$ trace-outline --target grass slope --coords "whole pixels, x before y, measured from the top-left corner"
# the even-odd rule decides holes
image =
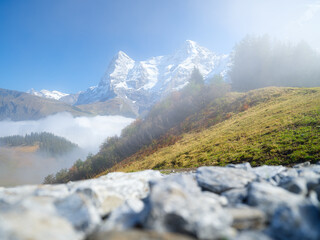
[[[247,161],[253,165],[270,164],[280,164],[287,165],[308,160],[314,162],[320,160],[320,88],[274,88],[254,90],[243,94],[231,94],[231,99],[223,108],[231,110],[233,105],[245,106],[245,111],[238,113],[222,111],[215,117],[222,120],[211,127],[199,129],[181,135],[179,140],[172,145],[161,148],[147,155],[140,154],[131,157],[113,167],[110,171],[135,171],[145,169],[158,169],[196,167],[203,165],[222,165]]]

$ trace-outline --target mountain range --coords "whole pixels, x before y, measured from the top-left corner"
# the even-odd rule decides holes
[[[57,100],[80,107],[86,105],[85,110],[93,108],[97,110],[102,105],[108,108],[104,113],[116,113],[124,107],[130,108],[130,112],[137,116],[150,108],[155,103],[164,97],[169,93],[182,88],[187,85],[192,72],[196,67],[206,80],[217,74],[225,76],[230,64],[229,55],[219,55],[214,53],[206,48],[199,45],[195,41],[187,40],[181,47],[171,55],[152,57],[143,61],[136,61],[131,58],[125,53],[120,51],[114,56],[101,80],[97,86],[89,87],[88,89],[77,94],[68,94],[55,91],[42,90],[38,92],[32,89],[28,92],[33,95]],[[118,102],[117,109],[111,109],[114,105],[109,102]]]
[[[9,119],[14,121],[27,120],[34,120],[46,117],[46,116],[55,114],[59,112],[68,112],[75,116],[86,116],[92,114],[83,110],[78,107],[62,102],[58,101],[54,99],[49,99],[32,95],[27,93],[4,89],[0,89],[0,120],[7,120]]]

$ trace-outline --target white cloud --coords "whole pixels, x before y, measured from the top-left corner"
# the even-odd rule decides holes
[[[32,132],[49,132],[67,139],[77,144],[82,148],[93,153],[97,152],[102,142],[108,137],[120,134],[122,129],[133,121],[134,119],[122,117],[123,116],[106,116],[84,117],[78,117],[74,118],[70,113],[60,113],[35,121],[19,121],[15,122],[11,121],[0,121],[0,136],[21,135],[29,134]]]

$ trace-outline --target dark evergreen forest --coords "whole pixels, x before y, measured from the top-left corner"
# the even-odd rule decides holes
[[[40,133],[35,133],[27,134],[24,136],[18,135],[3,137],[0,138],[0,145],[5,146],[11,147],[24,146],[30,146],[39,145],[39,152],[52,156],[57,156],[62,155],[71,151],[78,147],[77,145],[73,143],[62,137],[55,136],[54,134],[45,132]]]

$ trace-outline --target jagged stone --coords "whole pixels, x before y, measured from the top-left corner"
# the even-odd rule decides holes
[[[277,240],[288,239],[319,239],[320,220],[319,205],[320,177],[316,165],[302,166],[295,168],[287,168],[266,166],[244,170],[247,164],[224,167],[202,167],[197,170],[196,174],[184,173],[163,176],[157,171],[147,171],[132,173],[112,173],[99,178],[57,185],[41,185],[0,188],[0,239],[20,240],[33,239],[66,239],[70,240],[87,239],[88,233],[97,239],[127,239],[129,235],[133,239],[165,239],[168,235],[164,232],[172,232],[184,234],[201,239],[269,239],[264,229],[268,229],[268,235]],[[159,233],[154,233],[132,230],[136,228],[152,230]],[[186,236],[170,235],[173,239],[180,237],[185,240]],[[239,229],[238,235],[235,229]]]
[[[232,168],[214,167],[201,167],[197,169],[196,178],[199,185],[203,188],[219,194],[225,191],[236,188],[243,188],[249,183],[256,179],[256,175],[254,173],[241,169]]]
[[[66,220],[53,214],[48,215],[46,212],[37,211],[33,211],[19,208],[12,211],[8,211],[0,214],[0,239],[7,240],[47,240],[79,240],[83,238],[82,234],[76,232],[70,223]]]
[[[256,208],[248,207],[238,207],[236,208],[229,208],[227,209],[228,211],[231,215],[233,219],[232,227],[233,227],[239,230],[257,229],[261,229],[265,228],[266,220],[266,216],[264,212]]]
[[[89,232],[93,231],[97,227],[101,220],[97,210],[89,200],[83,194],[75,193],[62,199],[56,200],[54,204],[57,210],[58,214],[68,220],[78,231]]]
[[[234,238],[232,239],[235,240],[272,240],[269,236],[262,232],[256,231],[243,231]]]
[[[287,181],[283,181],[278,185],[281,187],[292,193],[306,195],[308,192],[307,185],[307,181],[303,178],[290,178],[292,179],[287,179]]]
[[[234,206],[239,204],[243,204],[245,200],[247,197],[248,192],[247,188],[240,188],[238,189],[233,189],[223,192],[221,195],[226,197],[228,200],[229,207],[230,206]]]
[[[308,167],[311,165],[309,161],[306,161],[308,162],[304,162],[299,164],[294,165],[293,168],[297,168]]]
[[[108,218],[102,225],[99,230],[100,231],[106,232],[111,231],[122,231],[127,230],[139,225],[141,226],[145,219],[147,215],[147,209],[146,209],[144,204],[141,200],[137,199],[129,199],[122,205],[113,211]]]
[[[146,231],[130,230],[132,231],[127,231],[123,232],[119,231],[101,232],[99,232],[89,237],[88,240],[107,240],[105,239],[112,240],[126,240],[130,239],[131,240],[190,240],[195,239],[189,236],[179,234],[169,233],[160,233],[152,231]]]
[[[318,174],[310,168],[300,168],[302,169],[297,169],[299,177],[306,178],[318,178],[320,177],[319,174]]]
[[[210,198],[212,198],[218,202],[221,206],[227,206],[228,204],[228,200],[225,196],[221,196],[212,192],[207,191],[203,191],[202,194]]]
[[[271,222],[270,230],[270,234],[275,238],[281,240],[288,240],[286,239],[299,240],[303,239],[312,240],[316,240],[320,239],[320,214],[319,207],[312,205],[303,205],[299,204],[294,206],[288,206],[280,207],[276,210]]]
[[[0,190],[0,212],[2,209],[4,210],[8,207],[17,203],[28,197],[33,195],[34,192],[37,188],[37,186],[27,185],[25,186],[19,186],[15,187],[3,188]]]
[[[273,186],[267,183],[261,183],[255,182],[249,185],[248,192],[248,197],[247,201],[250,206],[256,207],[267,213],[268,217],[271,217],[274,213],[274,212],[279,206],[293,205],[299,204],[305,200],[304,196],[300,195],[294,194],[286,190],[279,187]]]
[[[265,165],[263,166],[251,168],[253,169],[251,171],[253,172],[261,178],[264,179],[271,179],[278,174],[282,172],[286,171],[286,168],[282,166],[267,166]]]
[[[82,181],[74,183],[69,184],[69,188],[75,191],[84,193],[90,197],[95,205],[98,209],[101,216],[104,216],[108,214],[113,210],[122,205],[126,200],[135,198],[138,199],[146,198],[149,193],[149,181],[156,179],[162,178],[160,171],[147,170],[146,171],[130,173],[124,173],[120,172],[110,173],[97,179],[91,180]]]
[[[318,176],[320,175],[320,165],[311,165],[309,168],[314,172],[319,175]]]
[[[70,193],[69,189],[68,188],[65,184],[61,184],[57,185],[39,185],[35,190],[33,194],[33,195],[38,196],[43,196],[57,198],[62,198],[67,197]]]
[[[229,164],[225,166],[229,168],[234,168],[246,170],[248,171],[252,169],[252,168],[249,162],[244,162],[246,163],[236,164]]]
[[[150,210],[145,224],[144,225],[146,228],[155,230],[161,232],[176,232],[195,236],[200,239],[216,239],[226,237],[230,237],[232,234],[232,230],[230,227],[232,220],[230,214],[222,208],[218,201],[211,197],[209,197],[201,192],[195,181],[192,177],[183,175],[175,175],[152,184],[150,195],[147,201],[147,205]]]

